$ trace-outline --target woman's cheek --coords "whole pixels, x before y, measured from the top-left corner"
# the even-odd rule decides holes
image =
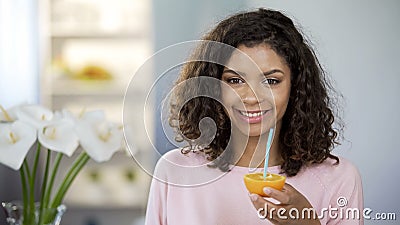
[[[290,91],[282,91],[279,93],[274,94],[275,98],[275,103],[277,120],[281,120],[286,111],[288,104],[290,93]]]

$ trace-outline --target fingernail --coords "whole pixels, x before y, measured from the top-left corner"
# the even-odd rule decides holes
[[[252,194],[251,193],[250,198],[252,201],[256,201],[258,197],[258,195],[256,194]]]
[[[271,189],[267,187],[265,187],[264,189],[263,187],[263,192],[268,195],[271,193]]]

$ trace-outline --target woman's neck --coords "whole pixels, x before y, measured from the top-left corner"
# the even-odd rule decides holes
[[[249,167],[253,168],[260,167],[264,167],[265,152],[268,133],[258,136],[248,137],[247,144],[246,141],[247,137],[242,135],[233,135],[232,146],[233,146],[235,163],[236,166]],[[280,152],[279,145],[279,129],[276,129],[273,141],[270,149],[269,156],[268,166],[272,166],[281,165],[283,162]]]

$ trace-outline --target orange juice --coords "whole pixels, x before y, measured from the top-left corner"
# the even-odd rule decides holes
[[[266,179],[264,179],[263,174],[264,173],[249,173],[251,174],[246,174],[244,177],[244,182],[246,187],[250,193],[254,193],[264,197],[269,197],[263,191],[264,186],[265,187],[270,187],[281,191],[285,183],[286,177],[277,174],[273,174],[267,173]]]

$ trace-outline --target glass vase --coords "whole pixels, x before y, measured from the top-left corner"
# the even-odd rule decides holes
[[[23,204],[18,201],[14,201],[10,202],[3,202],[2,205],[6,215],[6,221],[8,225],[39,225],[39,220],[40,204],[36,202],[34,212],[30,212],[35,215],[29,215],[32,221],[26,222],[24,224],[24,219]],[[44,209],[42,213],[43,217],[41,225],[60,225],[62,217],[66,210],[66,205],[61,205],[55,208]]]

